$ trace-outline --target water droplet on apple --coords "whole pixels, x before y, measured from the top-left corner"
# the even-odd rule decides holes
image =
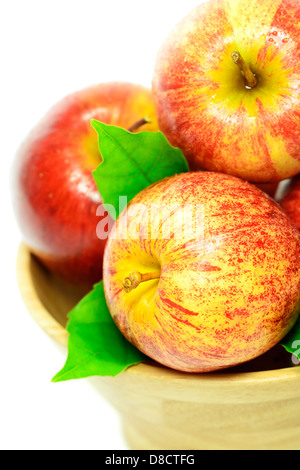
[[[287,43],[289,40],[289,38],[286,38],[282,39],[283,44],[284,43]]]

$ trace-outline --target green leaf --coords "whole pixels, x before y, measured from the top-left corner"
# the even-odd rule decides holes
[[[91,124],[98,134],[99,149],[103,160],[99,166],[93,171],[94,178],[107,210],[113,218],[117,218],[127,203],[140,191],[154,183],[166,177],[185,172],[189,170],[187,162],[181,150],[170,145],[164,135],[160,132],[146,132],[132,133],[121,128],[105,124],[93,119]],[[120,206],[119,196],[127,196],[127,202]]]
[[[297,362],[297,357],[300,361],[300,314],[296,323],[292,329],[288,334],[282,341],[281,344],[286,350],[288,352],[294,355]]]
[[[188,171],[188,164],[181,151],[177,148],[172,147],[161,132],[142,132],[134,134],[121,128],[104,124],[96,120],[92,120],[91,124],[98,134],[99,148],[103,161],[93,173],[94,178],[106,208],[113,218],[117,217],[124,207],[138,192],[165,177]],[[118,329],[112,319],[105,301],[103,282],[94,285],[94,289],[81,300],[70,313],[67,328],[69,333],[67,361],[62,369],[51,381],[56,382],[93,376],[115,376],[131,365],[151,360],[143,354],[128,342]],[[119,204],[119,196],[123,196],[123,208]]]
[[[85,296],[75,307],[70,313],[67,328],[69,333],[68,346],[68,354],[66,362],[62,370],[53,377],[52,382],[56,382],[82,378],[93,376],[115,376],[130,366],[145,361],[149,361],[149,359],[137,349],[129,343],[117,328],[108,310],[104,294],[103,281],[95,285],[92,291]]]

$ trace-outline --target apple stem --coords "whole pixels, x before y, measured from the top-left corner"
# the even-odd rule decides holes
[[[139,120],[132,125],[127,129],[129,132],[133,132],[140,128],[142,126],[146,124],[151,123],[151,121],[146,115],[145,117]]]
[[[246,87],[250,89],[254,88],[257,84],[257,79],[256,77],[251,70],[248,64],[246,64],[246,63],[242,57],[239,52],[235,51],[231,55],[233,62],[237,65],[238,65],[245,79]]]
[[[160,271],[157,271],[149,273],[145,273],[143,274],[139,272],[135,271],[136,272],[131,272],[128,277],[125,278],[123,284],[124,291],[127,293],[131,292],[132,290],[136,288],[143,282],[160,278]]]

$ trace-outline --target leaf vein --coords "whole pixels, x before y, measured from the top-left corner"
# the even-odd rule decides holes
[[[103,129],[102,128],[102,132],[106,135],[106,137],[112,141],[114,145],[120,149],[126,155],[128,159],[139,171],[149,184],[151,182],[143,170],[137,163],[134,159],[132,159],[129,153],[126,148],[121,146],[116,139],[115,139],[108,133]]]

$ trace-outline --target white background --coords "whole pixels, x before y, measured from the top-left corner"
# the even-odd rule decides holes
[[[89,379],[54,384],[49,381],[63,365],[66,357],[66,350],[60,347],[39,328],[25,308],[17,289],[15,268],[16,256],[21,237],[11,209],[9,175],[13,168],[13,158],[18,147],[29,131],[52,105],[69,93],[96,83],[111,81],[129,81],[150,87],[154,62],[157,51],[165,37],[176,23],[202,0],[178,2],[167,0],[136,1],[130,0],[50,0],[11,0],[0,2],[0,78],[1,208],[1,230],[0,351],[0,448],[6,450],[71,450],[75,449],[94,450],[100,449],[109,450],[127,449],[118,415],[94,388]]]

